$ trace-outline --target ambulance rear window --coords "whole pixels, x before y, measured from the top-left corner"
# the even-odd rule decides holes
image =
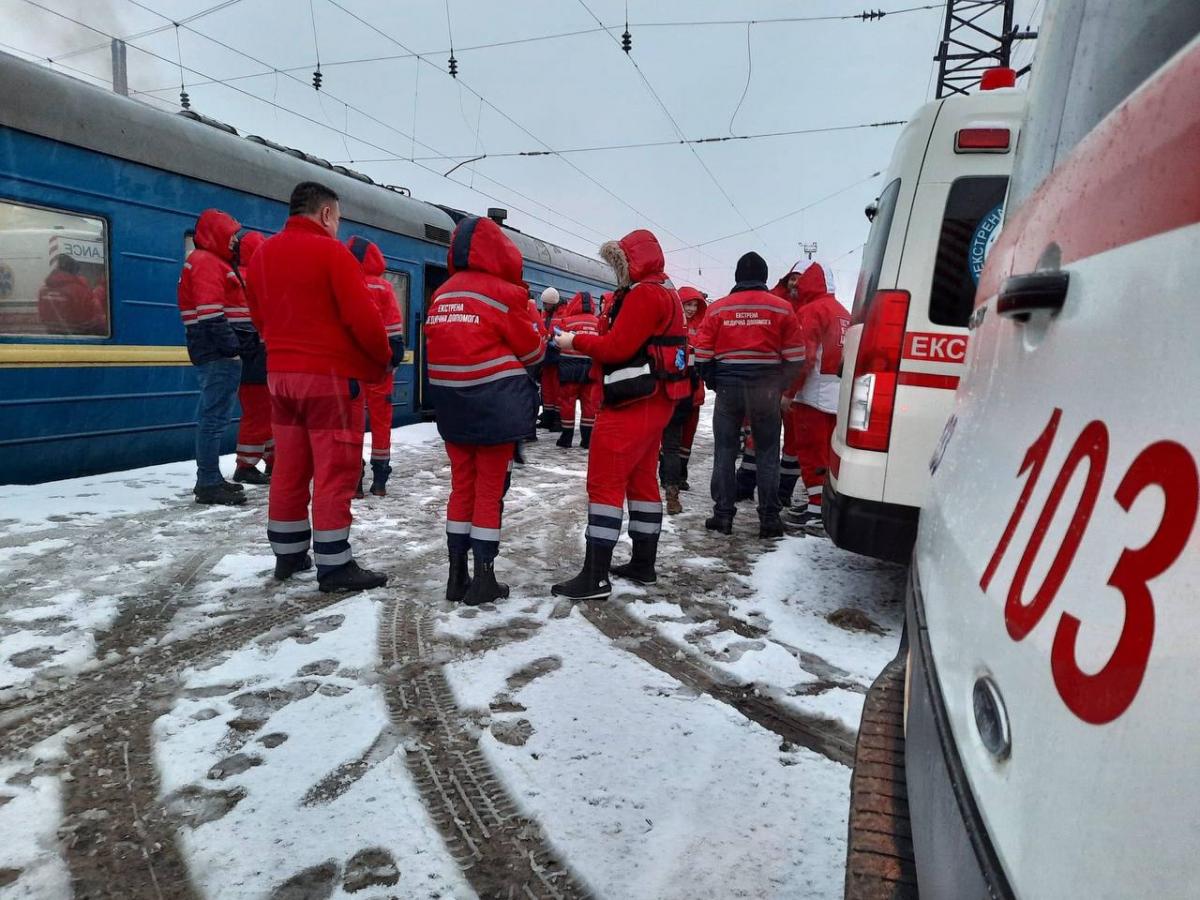
[[[929,319],[933,324],[966,328],[974,307],[975,292],[987,253],[998,234],[1008,178],[1001,176],[960,178],[951,184],[939,239],[930,294]]]
[[[901,185],[900,179],[894,179],[884,190],[878,199],[868,239],[864,249],[861,267],[852,310],[853,321],[862,321],[877,289]]]

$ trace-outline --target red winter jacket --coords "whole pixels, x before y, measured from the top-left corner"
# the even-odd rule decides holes
[[[557,320],[556,324],[564,331],[568,331],[577,334],[599,335],[604,333],[604,322],[596,312],[591,294],[585,291],[576,294],[568,306],[564,315]],[[592,372],[593,366],[592,359],[575,345],[571,350],[561,352],[559,360],[559,383],[586,383],[599,375]]]
[[[783,388],[804,356],[796,318],[790,305],[763,286],[738,289],[708,307],[695,344],[696,363],[707,381],[713,386],[777,379]]]
[[[242,284],[233,267],[231,240],[240,228],[240,224],[226,213],[214,209],[204,210],[198,219],[193,238],[195,247],[185,261],[177,289],[178,304],[185,329],[189,358],[197,365],[223,358],[237,357],[240,352],[240,343],[231,326],[236,322],[249,323],[249,314]]]
[[[608,331],[601,335],[581,335],[573,341],[575,349],[586,354],[608,371],[629,362],[644,352],[649,341],[654,338],[686,340],[686,330],[679,298],[665,273],[665,259],[659,242],[651,232],[639,228],[617,242],[607,242],[601,248],[601,256],[613,267],[620,289],[609,314]],[[676,383],[659,381],[655,395],[676,398]],[[686,349],[679,347],[683,354],[686,367]]]
[[[688,341],[688,364],[693,373],[693,379],[694,387],[692,401],[694,406],[701,406],[705,401],[705,390],[703,381],[696,370],[695,351],[695,343],[708,306],[707,300],[704,294],[696,288],[689,286],[679,288],[678,294],[682,305],[694,301],[698,304],[696,312],[689,318],[685,313]]]
[[[788,390],[795,403],[802,403],[832,414],[837,412],[840,388],[839,372],[841,368],[845,335],[851,320],[850,314],[832,293],[833,281],[827,269],[821,263],[813,263],[804,272],[796,283],[799,327],[805,350],[805,360],[802,374]]]
[[[49,333],[62,335],[75,334],[103,335],[106,331],[106,296],[100,292],[100,287],[95,288],[81,275],[56,268],[50,272],[38,293],[37,303],[39,319]]]
[[[267,346],[269,372],[328,374],[375,383],[384,377],[391,354],[387,334],[363,278],[360,266],[347,249],[312,219],[298,214],[289,218],[282,232],[268,239],[252,258],[248,275],[248,292],[253,319]]]
[[[347,247],[360,263],[364,273],[367,286],[386,330],[391,348],[391,368],[395,368],[402,364],[405,350],[402,315],[392,283],[382,276],[387,267],[382,253],[376,244],[356,235],[348,240]]]
[[[430,392],[436,408],[438,431],[446,442],[473,445],[493,445],[521,440],[531,432],[537,411],[537,388],[525,367],[537,365],[545,351],[537,325],[529,310],[528,286],[522,281],[523,260],[517,247],[491,219],[468,217],[456,226],[447,258],[451,276],[431,298],[424,329]]]

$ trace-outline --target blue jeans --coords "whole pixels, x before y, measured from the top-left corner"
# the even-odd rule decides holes
[[[219,466],[220,443],[228,428],[240,380],[242,364],[239,357],[215,360],[195,366],[200,392],[197,414],[196,447],[197,473],[196,487],[208,487],[222,483],[223,479]]]

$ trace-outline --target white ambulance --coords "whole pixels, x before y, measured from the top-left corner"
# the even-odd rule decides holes
[[[835,545],[881,559],[908,561],[915,538],[919,508],[928,491],[929,459],[952,408],[954,391],[962,374],[968,339],[967,327],[984,259],[997,234],[1024,105],[1024,92],[1012,88],[1014,73],[1006,68],[987,72],[981,93],[940,99],[919,109],[898,139],[882,192],[875,206],[845,344],[839,407],[823,501],[824,525]]]
[[[1200,498],[1200,308],[1200,3],[1195,0],[1058,0],[1048,6],[1029,95],[1029,112],[1014,166],[1004,226],[980,281],[965,374],[939,447],[911,567],[905,648],[868,695],[852,796],[847,895],[970,898],[1193,898],[1200,895],[1200,528],[1196,525]]]

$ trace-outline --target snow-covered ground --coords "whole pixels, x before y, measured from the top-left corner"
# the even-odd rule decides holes
[[[740,684],[787,714],[850,734],[856,728],[866,686],[895,652],[901,621],[899,569],[841,552],[819,537],[758,541],[752,506],[741,509],[732,539],[703,531],[708,499],[694,488],[661,539],[660,583],[647,589],[619,583],[606,620],[549,596],[548,584],[575,571],[582,552],[586,453],[544,440],[529,446],[508,498],[499,574],[513,586],[510,600],[475,610],[445,604],[443,517],[449,466],[432,425],[395,430],[390,496],[357,502],[353,542],[359,559],[392,575],[388,588],[341,600],[317,593],[311,572],[276,586],[265,541],[265,489],[250,487],[242,509],[200,508],[189,501],[194,468],[182,463],[30,487],[0,488],[0,898],[66,898],[97,876],[118,882],[123,896],[464,898],[490,893],[512,847],[553,855],[571,881],[563,894],[618,898],[837,897],[841,892],[849,771],[835,753],[799,746],[748,717],[736,701]],[[706,482],[711,440],[705,415],[690,474],[697,489]]]

